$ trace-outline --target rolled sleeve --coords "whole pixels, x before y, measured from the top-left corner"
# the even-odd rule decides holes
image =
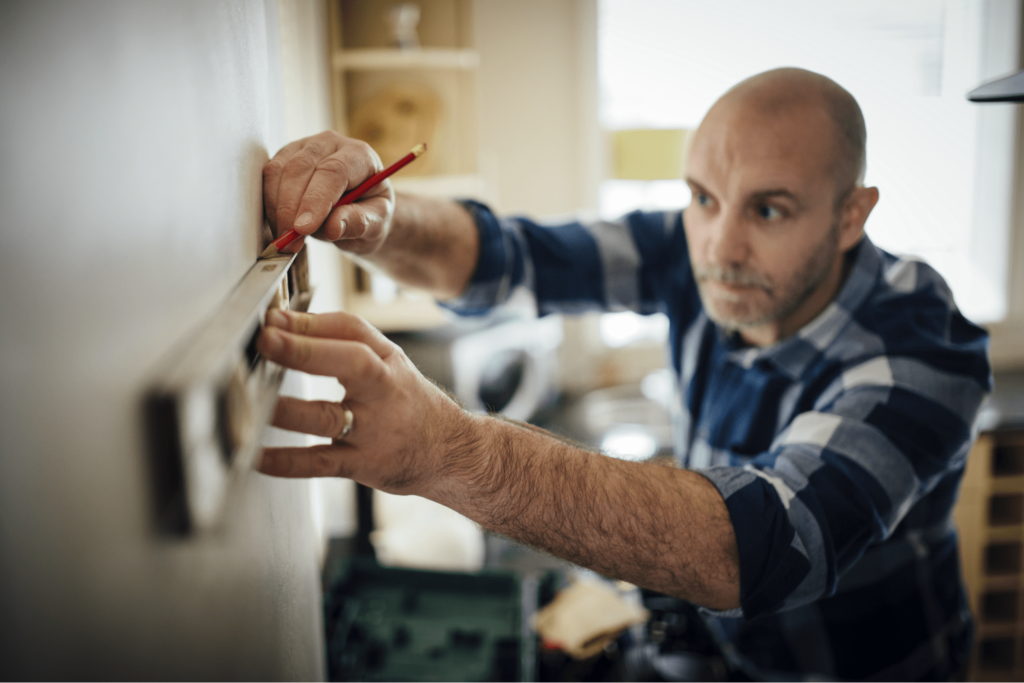
[[[475,270],[465,291],[455,298],[439,302],[445,307],[461,315],[482,315],[507,301],[515,287],[523,282],[525,263],[522,245],[513,238],[487,206],[471,200],[459,202],[472,214],[479,236],[479,252]]]
[[[955,378],[932,368],[918,366],[915,373],[878,373],[879,364],[891,365],[883,356],[847,370],[828,392],[828,403],[797,415],[775,440],[770,450],[741,466],[719,466],[700,470],[722,494],[734,525],[740,561],[742,615],[751,618],[805,605],[835,593],[839,579],[872,546],[888,539],[915,504],[945,477],[958,476],[971,442],[973,421],[984,395],[983,388],[966,377]],[[936,399],[935,384],[942,381],[948,389],[958,380],[957,401]]]
[[[652,213],[635,212],[614,221],[574,221],[547,225],[522,217],[497,218],[486,205],[465,200],[462,204],[472,213],[478,232],[480,248],[476,267],[467,289],[456,298],[443,302],[444,306],[462,315],[479,315],[507,303],[523,291],[533,298],[538,314],[573,313],[596,310],[630,310],[645,314],[665,311],[672,298],[679,298],[689,279],[688,260],[680,212]]]

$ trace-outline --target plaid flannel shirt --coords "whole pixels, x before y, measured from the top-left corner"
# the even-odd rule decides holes
[[[708,621],[734,663],[758,678],[943,679],[955,674],[967,658],[973,627],[960,578],[957,540],[950,516],[973,438],[976,415],[991,385],[986,332],[961,316],[943,279],[924,262],[892,256],[865,239],[847,255],[853,265],[834,302],[795,335],[767,348],[746,347],[712,323],[704,313],[691,269],[681,212],[632,213],[617,221],[544,226],[523,218],[498,219],[485,205],[467,201],[481,237],[478,265],[467,291],[446,305],[463,314],[479,314],[508,300],[521,288],[533,293],[539,313],[617,310],[666,314],[670,321],[670,347],[680,401],[673,417],[676,454],[680,465],[701,471],[722,493],[735,529],[741,569],[741,607],[728,613],[707,611]]]

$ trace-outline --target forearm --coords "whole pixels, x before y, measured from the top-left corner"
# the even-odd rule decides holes
[[[738,552],[729,513],[717,489],[698,473],[661,466],[623,461],[573,447],[546,434],[488,417],[472,416],[453,445],[448,468],[432,497],[489,529],[604,574],[717,609],[739,607]]]
[[[479,238],[473,218],[465,208],[452,201],[424,197],[403,193],[396,193],[395,210],[389,235],[380,248],[373,253],[364,256],[398,282],[427,291],[442,299],[451,298],[460,294],[466,287],[475,269],[479,248]]]

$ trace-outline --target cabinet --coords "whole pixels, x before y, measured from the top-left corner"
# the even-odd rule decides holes
[[[329,5],[334,126],[337,132],[368,141],[378,152],[386,166],[420,142],[428,142],[428,153],[391,178],[396,190],[443,197],[487,198],[478,168],[477,97],[477,71],[480,60],[472,40],[472,0],[423,0],[413,3],[387,3],[376,0],[336,0]],[[363,316],[384,332],[417,329],[443,324],[446,316],[427,294],[398,287],[389,279],[346,259],[343,272],[346,310]],[[406,46],[397,46],[403,38]]]
[[[1008,430],[985,433],[980,437],[969,458],[955,514],[960,540],[961,560],[972,612],[976,620],[976,641],[967,680],[1018,681],[1024,677],[1024,431]]]

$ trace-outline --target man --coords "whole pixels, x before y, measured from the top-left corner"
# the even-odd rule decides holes
[[[853,96],[825,77],[793,68],[756,75],[733,88],[711,108],[693,138],[686,178],[694,198],[684,213],[631,214],[619,222],[543,227],[524,219],[499,220],[485,207],[399,195],[386,183],[355,205],[331,210],[332,201],[382,166],[367,146],[329,133],[290,144],[265,167],[266,213],[279,232],[293,226],[371,260],[398,280],[433,292],[455,310],[472,311],[498,305],[519,287],[532,289],[541,313],[587,306],[668,313],[682,408],[676,435],[680,470],[626,462],[573,447],[531,428],[464,411],[422,377],[397,347],[354,315],[271,314],[259,343],[262,354],[288,367],[337,378],[348,390],[344,406],[282,398],[273,420],[281,428],[337,438],[330,446],[266,450],[259,469],[275,476],[344,476],[391,493],[420,495],[450,507],[488,528],[605,574],[689,600],[706,608],[760,675],[901,679],[949,678],[965,663],[971,635],[950,515],[970,444],[975,416],[990,385],[985,333],[960,316],[942,279],[926,264],[885,254],[865,238],[863,226],[878,199],[878,190],[863,186],[865,127]]]

